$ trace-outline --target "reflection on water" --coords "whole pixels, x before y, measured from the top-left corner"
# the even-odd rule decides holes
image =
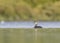
[[[35,22],[4,22],[3,25],[0,21],[0,28],[33,28],[35,24],[33,23]],[[44,28],[60,28],[60,22],[38,22],[38,25],[43,27]]]

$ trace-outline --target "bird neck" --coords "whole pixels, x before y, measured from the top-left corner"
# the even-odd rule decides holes
[[[37,24],[34,25],[37,26]]]

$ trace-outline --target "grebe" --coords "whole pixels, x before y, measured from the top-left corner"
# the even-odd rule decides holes
[[[42,28],[40,25],[39,27],[37,22],[36,21],[35,24],[34,28]]]

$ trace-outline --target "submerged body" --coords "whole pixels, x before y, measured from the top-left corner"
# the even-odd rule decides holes
[[[40,26],[36,26],[33,28],[43,28]]]

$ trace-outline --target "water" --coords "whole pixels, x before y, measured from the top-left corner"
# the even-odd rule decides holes
[[[7,22],[1,23],[0,21],[0,28],[34,28],[34,24],[35,25],[33,21],[28,22],[26,21],[21,21],[19,22]],[[60,28],[60,22],[38,22],[38,26],[42,26],[44,28]]]

